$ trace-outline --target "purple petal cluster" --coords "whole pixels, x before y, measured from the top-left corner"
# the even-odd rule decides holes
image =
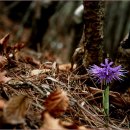
[[[119,80],[119,81],[123,79],[121,78],[125,76],[124,74],[128,72],[124,70],[121,65],[120,65],[116,67],[112,67],[113,63],[114,62],[108,62],[108,59],[105,59],[105,63],[104,64],[102,63],[101,62],[100,67],[96,65],[94,65],[89,68],[88,72],[93,78],[97,80],[98,83],[103,83],[104,85],[104,83],[108,84],[112,82],[114,80]]]

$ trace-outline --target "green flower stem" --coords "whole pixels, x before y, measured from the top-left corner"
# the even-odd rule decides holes
[[[106,117],[107,121],[109,118],[109,87],[108,84],[103,92],[103,103],[104,113]]]

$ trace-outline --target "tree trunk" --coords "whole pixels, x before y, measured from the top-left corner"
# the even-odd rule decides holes
[[[85,25],[84,32],[84,41],[83,43],[84,49],[83,64],[86,68],[87,67],[90,65],[95,64],[99,64],[100,58],[102,58],[101,55],[101,46],[103,38],[103,26],[104,10],[104,2],[100,1],[88,1],[84,0],[84,27]]]

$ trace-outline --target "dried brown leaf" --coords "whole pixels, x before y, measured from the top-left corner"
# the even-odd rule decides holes
[[[59,66],[57,62],[54,62],[52,65],[52,72],[53,76],[57,75],[55,74],[59,72]]]
[[[21,43],[23,42],[19,43],[17,43],[11,48],[14,50],[20,51],[21,49],[25,47],[25,43]]]
[[[60,124],[60,120],[58,119],[56,119],[51,116],[50,115],[48,112],[45,112],[43,116],[44,120],[44,122],[40,129],[41,130],[68,130],[66,129]]]
[[[86,128],[84,126],[80,126],[79,125],[78,130],[92,130],[94,129]]]
[[[3,109],[5,105],[5,101],[4,100],[0,100],[0,110],[2,110]]]
[[[11,124],[17,124],[24,123],[24,118],[26,114],[29,107],[30,101],[30,99],[25,95],[18,95],[20,96],[15,96],[10,99],[7,103],[4,108],[3,114],[5,122]]]
[[[0,38],[0,44],[3,45],[7,45],[7,43],[10,37],[10,34],[6,34],[1,40]]]
[[[88,129],[83,126],[77,126],[75,123],[63,121],[59,123],[61,124],[61,125],[68,130],[72,129],[73,130],[91,130],[89,129]]]
[[[48,111],[52,116],[57,117],[63,114],[66,110],[68,106],[69,102],[69,98],[67,96],[66,92],[60,89],[58,89],[56,90],[49,95],[44,104],[46,109],[46,111]]]
[[[41,69],[43,70],[39,69],[35,69],[33,70],[32,70],[30,75],[33,76],[45,73],[51,72],[51,70],[49,69]]]
[[[2,68],[6,65],[7,65],[8,62],[6,57],[5,56],[1,56],[0,54],[0,68]]]
[[[39,67],[40,63],[39,61],[33,58],[28,56],[24,56],[23,58],[24,62],[25,62],[34,66]]]
[[[1,40],[0,38],[0,53],[4,54],[3,53],[5,54],[6,52],[7,43],[9,40],[10,34],[6,34]]]
[[[43,120],[44,118],[43,124],[40,129],[41,130],[68,130],[72,129],[75,130],[73,129],[78,130],[91,130],[93,129],[89,129],[88,127],[88,129],[83,126],[77,126],[76,124],[68,122],[62,121],[58,119],[56,119],[53,117],[47,112],[46,111],[43,115]]]
[[[3,110],[5,106],[5,101],[1,99],[0,102],[0,129],[3,127],[1,127],[3,123]]]
[[[63,64],[59,65],[59,70],[64,71],[69,71],[71,68],[71,64],[69,63],[67,64]],[[73,68],[74,70],[76,67],[76,65],[74,65]]]
[[[6,56],[8,60],[12,60],[11,59],[18,61],[21,57],[20,56],[20,50],[26,45],[23,43],[16,43],[15,45],[11,46],[7,46],[6,51]]]
[[[2,71],[4,72],[0,72],[0,83],[5,83],[9,81],[10,80],[12,79],[9,77],[4,76],[6,75],[6,71]]]

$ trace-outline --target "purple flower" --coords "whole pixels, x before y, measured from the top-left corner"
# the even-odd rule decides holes
[[[122,80],[122,77],[126,76],[123,74],[127,73],[127,71],[123,69],[121,65],[120,65],[116,67],[112,67],[113,63],[114,62],[108,62],[108,59],[105,59],[105,63],[104,64],[102,63],[99,65],[102,67],[100,67],[96,65],[91,66],[88,70],[88,72],[93,78],[97,80],[98,83],[104,83],[108,84],[112,82],[114,80],[120,80],[118,81]]]

